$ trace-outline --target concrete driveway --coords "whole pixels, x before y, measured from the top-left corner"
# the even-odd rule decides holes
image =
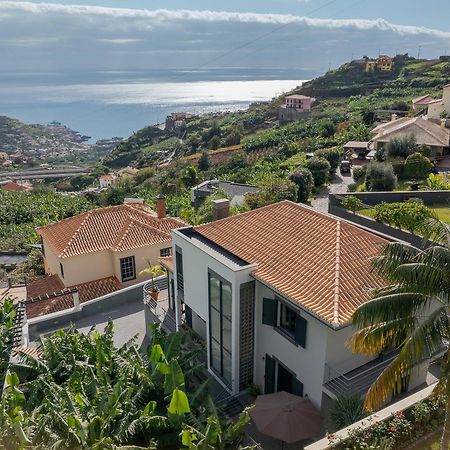
[[[352,173],[348,174],[342,174],[338,171],[337,171],[328,187],[324,188],[311,202],[311,206],[318,211],[328,213],[328,205],[329,201],[328,196],[330,194],[342,194],[348,192],[348,185],[354,182],[353,180]]]

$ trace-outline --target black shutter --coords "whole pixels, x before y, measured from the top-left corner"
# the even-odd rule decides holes
[[[265,356],[265,383],[264,394],[268,394],[276,392],[275,391],[275,375],[276,361],[267,354]]]
[[[266,325],[276,326],[277,324],[277,309],[278,303],[276,300],[268,298],[263,298],[263,312],[262,323]]]
[[[190,328],[192,328],[192,310],[189,306],[185,304],[185,317],[186,325]]]
[[[296,316],[295,335],[295,342],[299,344],[301,347],[305,348],[306,344],[306,343],[307,321],[302,317],[299,315]]]
[[[300,382],[297,378],[293,377],[292,382],[292,394],[302,397],[303,397],[303,383]]]

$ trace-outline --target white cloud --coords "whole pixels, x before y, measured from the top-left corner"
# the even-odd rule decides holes
[[[450,38],[450,32],[422,27],[393,24],[381,18],[374,20],[350,19],[322,19],[291,15],[249,13],[199,10],[168,10],[162,9],[154,10],[140,9],[112,8],[84,5],[73,5],[8,1],[2,1],[0,5],[0,11],[12,13],[29,13],[37,15],[66,15],[86,17],[132,19],[146,21],[156,24],[161,24],[174,21],[225,22],[252,23],[281,25],[282,24],[302,24],[310,27],[329,28],[354,28],[362,30],[371,30],[390,31],[402,35],[428,35],[441,38]]]
[[[2,57],[0,68],[7,70],[116,70],[174,67],[185,67],[212,66],[245,67],[273,67],[312,68],[305,76],[306,78],[348,60],[351,56],[374,55],[380,50],[384,53],[417,52],[418,45],[422,45],[422,55],[435,57],[448,47],[449,32],[421,27],[393,24],[383,19],[370,20],[344,19],[340,20],[311,18],[303,16],[215,11],[134,9],[12,1],[0,1],[0,53]]]

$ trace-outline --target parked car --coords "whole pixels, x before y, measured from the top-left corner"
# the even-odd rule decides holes
[[[347,173],[351,173],[351,162],[348,160],[342,160],[340,164],[340,173],[342,174]]]

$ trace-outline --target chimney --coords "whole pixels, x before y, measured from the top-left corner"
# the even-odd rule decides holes
[[[397,114],[393,113],[391,116],[391,121],[393,121],[397,120]]]
[[[444,129],[446,127],[446,123],[447,119],[443,118],[442,118],[440,122],[441,129],[442,128]]]
[[[79,292],[78,290],[74,290],[72,293],[72,295],[74,306],[74,310],[76,311],[80,311],[81,309],[79,296]]]
[[[228,217],[229,217],[230,211],[230,201],[227,199],[220,199],[216,200],[212,200],[212,220],[214,221]]]
[[[156,200],[156,207],[157,217],[160,219],[162,219],[166,217],[166,204],[164,195],[160,194],[155,198]]]

